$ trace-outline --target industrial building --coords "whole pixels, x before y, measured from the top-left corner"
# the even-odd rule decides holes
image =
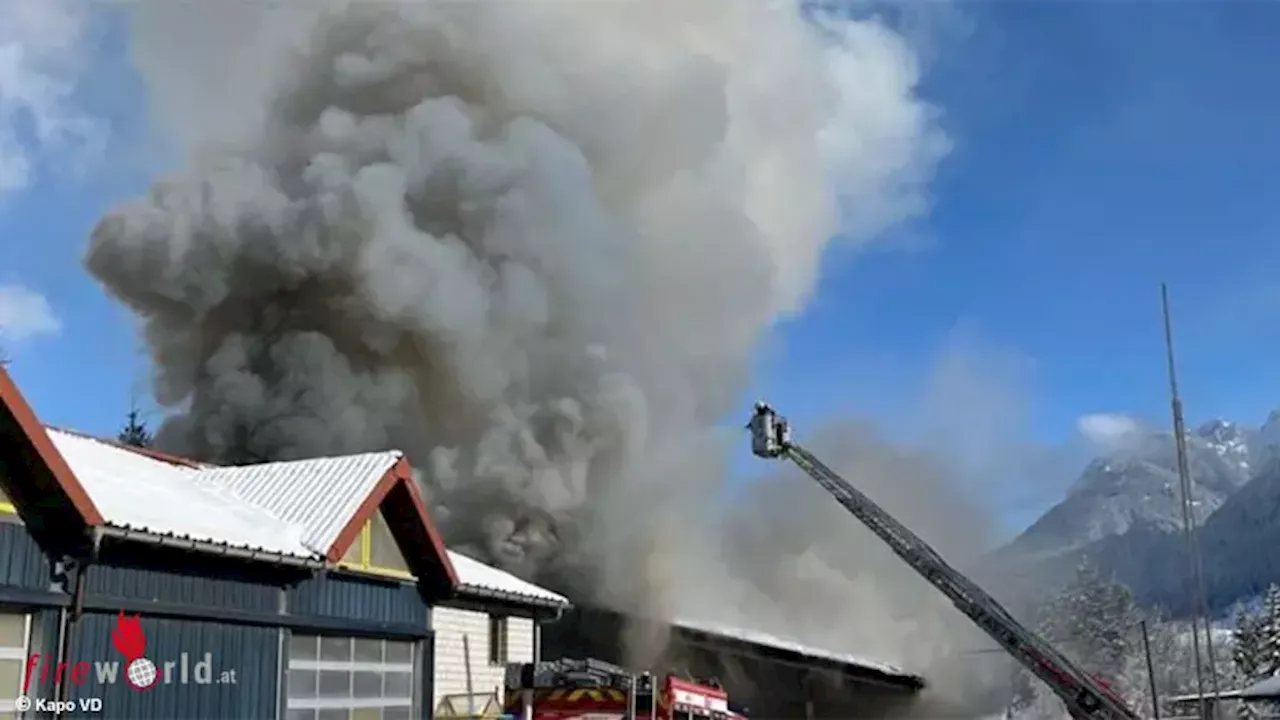
[[[20,711],[18,697],[37,701],[22,717],[46,717],[50,701],[72,703],[69,714],[124,718],[286,718],[290,720],[388,720],[498,714],[508,665],[561,657],[590,657],[625,664],[620,642],[626,620],[613,612],[571,608],[567,598],[444,547],[404,458],[394,451],[234,467],[208,465],[43,426],[4,370],[0,371],[0,712]],[[881,664],[709,623],[680,622],[656,671],[720,679],[733,697],[759,717],[855,717],[907,702],[924,685],[920,678]]]
[[[589,656],[624,666],[628,664],[622,638],[635,634],[666,634],[662,656],[652,663],[654,672],[717,680],[727,691],[732,702],[750,716],[764,718],[830,718],[893,717],[910,705],[926,684],[921,677],[880,662],[800,644],[787,639],[706,620],[682,619],[671,625],[636,619],[608,610],[577,606],[558,622],[543,626],[543,655],[548,658]]]
[[[445,549],[400,453],[386,452],[237,467],[211,466],[42,426],[5,371],[0,369],[0,695],[0,712],[24,711],[23,717],[47,717],[53,702],[70,703],[70,714],[123,718],[287,718],[291,720],[390,720],[432,717],[434,706],[472,677],[481,694],[497,691],[490,680],[507,661],[532,661],[538,639],[534,621],[567,607],[564,598]],[[471,674],[457,648],[473,629],[479,666]]]

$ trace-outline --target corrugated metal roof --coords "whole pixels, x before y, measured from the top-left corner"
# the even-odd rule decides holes
[[[459,552],[450,550],[448,554],[459,578],[459,592],[483,595],[495,593],[508,596],[515,601],[522,598],[567,607],[571,604],[567,598],[559,594],[521,579],[507,572],[480,562]]]
[[[201,477],[226,485],[239,497],[303,528],[303,542],[318,553],[326,553],[377,484],[403,455],[397,451],[380,452],[233,467],[218,467],[200,471]]]
[[[165,460],[128,447],[71,432],[48,427],[50,437],[110,526],[240,548],[320,560],[386,473],[403,457],[399,451],[390,451],[243,466],[216,466]],[[462,592],[483,595],[501,594],[511,601],[568,606],[570,602],[563,596],[451,550],[449,556],[458,574]]]
[[[718,635],[756,644],[799,653],[811,657],[820,658],[874,670],[890,675],[906,678],[914,677],[913,674],[891,665],[859,656],[816,647],[763,632],[730,626],[719,622],[699,619],[679,618],[672,623],[678,626],[697,631]]]
[[[285,521],[265,509],[246,502],[224,485],[202,478],[204,470],[157,460],[99,440],[50,428],[49,436],[109,525],[174,537],[299,557],[314,557],[314,552],[304,544],[302,526]]]

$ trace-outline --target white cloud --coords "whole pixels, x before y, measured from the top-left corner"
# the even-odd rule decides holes
[[[10,343],[15,343],[41,336],[54,335],[60,332],[61,324],[48,301],[42,294],[24,286],[15,284],[0,285],[0,340]]]
[[[86,37],[87,4],[79,0],[3,0],[0,4],[0,196],[24,188],[30,181],[33,171],[45,153],[63,153],[71,149],[77,158],[95,151],[101,143],[103,126],[77,106],[75,94],[84,67],[82,54]]]
[[[1103,450],[1116,449],[1129,445],[1141,435],[1142,429],[1141,423],[1131,416],[1117,413],[1100,413],[1081,416],[1076,423],[1078,432],[1088,441],[1098,448]]]

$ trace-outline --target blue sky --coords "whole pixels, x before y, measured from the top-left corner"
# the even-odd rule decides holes
[[[958,354],[976,381],[971,393],[975,415],[989,417],[995,405],[1012,424],[1007,443],[1067,445],[1081,414],[1126,411],[1160,424],[1168,421],[1159,318],[1159,282],[1172,288],[1185,403],[1191,423],[1219,415],[1257,423],[1280,402],[1275,317],[1280,295],[1272,269],[1280,258],[1280,175],[1280,95],[1274,91],[1274,68],[1280,67],[1280,5],[1258,2],[1005,2],[961,5],[968,33],[942,40],[923,91],[940,109],[955,147],[932,186],[933,212],[912,230],[920,241],[855,252],[833,251],[814,303],[803,315],[785,323],[763,356],[750,394],[767,396],[802,421],[856,413],[878,418],[893,433],[912,433],[937,372]],[[82,271],[79,260],[88,232],[104,209],[146,187],[141,165],[121,156],[108,171],[78,178],[42,163],[26,189],[9,195],[0,207],[0,283],[21,283],[44,293],[61,322],[61,332],[14,344],[14,374],[45,421],[101,433],[113,433],[134,394],[145,389],[146,369],[130,319]],[[105,63],[91,97],[119,137],[137,136],[144,96],[119,63]],[[1048,480],[1005,509],[1007,523],[1022,523],[1061,489]],[[121,38],[109,35],[102,47],[119,56]]]
[[[1258,423],[1280,402],[1275,314],[1280,296],[1273,269],[1280,255],[1277,163],[1280,159],[1280,95],[1270,90],[1280,54],[1273,32],[1280,20],[1280,5],[1265,3],[1011,2],[963,6],[973,25],[960,47],[947,47],[925,90],[941,106],[956,147],[932,188],[936,205],[926,224],[926,247],[834,259],[809,314],[785,328],[787,353],[772,360],[759,392],[783,397],[806,418],[862,408],[892,423],[928,376],[957,324],[977,337],[999,367],[1016,367],[1032,441],[1064,443],[1082,414],[1120,411],[1167,425],[1168,403],[1159,312],[1159,282],[1170,283],[1183,397],[1190,424],[1214,415]],[[1056,481],[1041,494],[1032,481],[1026,504],[1011,510],[1019,523],[1062,489]]]

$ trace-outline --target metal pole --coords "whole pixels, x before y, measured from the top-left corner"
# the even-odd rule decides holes
[[[1143,619],[1140,623],[1141,634],[1150,689],[1153,720],[1160,720],[1160,714],[1156,682],[1154,674],[1153,661],[1150,646],[1147,622]]]
[[[651,675],[651,680],[650,684],[652,697],[650,712],[650,720],[657,720],[658,716],[659,698],[659,684],[657,675]],[[665,675],[664,678],[662,692],[665,693],[666,686]]]
[[[633,672],[630,676],[630,686],[628,698],[628,712],[627,716],[628,720],[637,720],[637,690],[638,676]]]
[[[473,679],[470,652],[469,651],[469,638],[467,634],[463,634],[462,638],[464,654],[465,688],[466,688],[468,708],[468,717],[475,717],[475,712],[473,688]]]
[[[814,680],[811,672],[804,673],[804,680],[803,684],[804,688],[805,716],[806,720],[814,720],[815,710],[813,696]]]
[[[1167,360],[1175,438],[1175,446],[1182,502],[1182,519],[1190,558],[1192,588],[1198,612],[1193,614],[1193,650],[1195,654],[1198,692],[1201,696],[1200,705],[1202,717],[1216,717],[1220,693],[1213,647],[1212,629],[1203,574],[1202,560],[1198,547],[1198,532],[1193,515],[1192,487],[1187,456],[1186,437],[1181,400],[1178,393],[1167,284],[1161,283],[1161,293]],[[1214,700],[1211,706],[1211,713],[1207,713],[1199,651],[1199,632],[1196,620],[1197,615],[1203,616],[1208,665]]]

